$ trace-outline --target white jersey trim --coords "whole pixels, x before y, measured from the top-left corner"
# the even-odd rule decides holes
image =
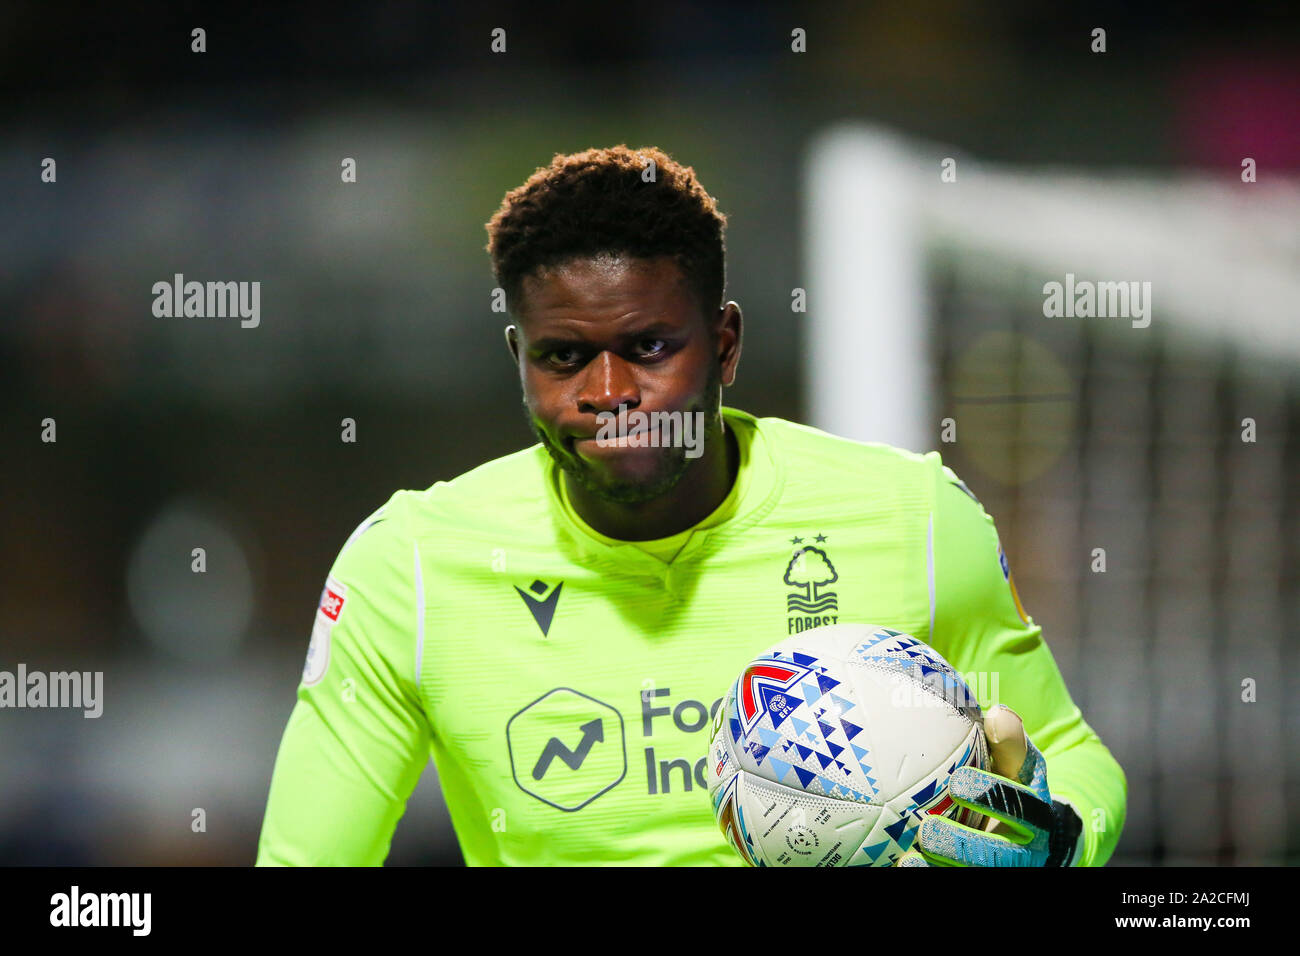
[[[366,519],[359,524],[345,542],[339,553],[340,557],[355,541],[362,534],[374,524],[383,518],[386,505],[380,507]]]

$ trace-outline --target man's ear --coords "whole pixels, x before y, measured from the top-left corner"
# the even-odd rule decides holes
[[[517,333],[517,327],[512,324],[505,327],[505,337],[508,348],[516,366],[519,362]]]
[[[743,318],[740,306],[734,301],[728,301],[719,311],[717,319],[718,324],[717,337],[720,347],[719,361],[722,369],[722,384],[729,387],[734,383],[741,351],[742,339]]]

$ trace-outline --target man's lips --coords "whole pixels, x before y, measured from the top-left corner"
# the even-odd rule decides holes
[[[569,433],[567,440],[571,443],[583,441],[589,441],[601,439],[614,440],[621,438],[631,438],[651,430],[648,422],[643,422],[622,433],[613,430],[599,429],[594,432]]]
[[[585,435],[572,436],[568,441],[569,450],[575,455],[585,457],[607,451],[639,451],[652,449],[652,443],[647,440],[650,431],[646,426],[627,430],[625,434]]]
[[[625,433],[619,433],[599,435],[578,435],[569,437],[570,442],[591,441],[601,440],[614,441],[619,439],[636,437],[641,434],[649,431],[648,426],[641,426],[629,430]]]

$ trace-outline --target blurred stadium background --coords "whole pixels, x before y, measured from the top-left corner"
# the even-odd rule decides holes
[[[104,670],[105,714],[87,721],[76,711],[0,711],[0,864],[249,864],[323,577],[347,533],[396,488],[421,488],[531,442],[495,313],[483,226],[506,192],[556,153],[621,142],[657,145],[694,168],[728,216],[728,294],[746,310],[745,361],[727,404],[944,455],[996,518],[1023,600],[1047,637],[1076,701],[1128,773],[1130,814],[1114,864],[1278,864],[1300,859],[1300,668],[1296,668],[1300,502],[1300,14],[1203,18],[1163,1],[1135,18],[1119,4],[1056,4],[1051,13],[950,1],[878,8],[843,2],[796,7],[666,2],[641,15],[516,3],[455,17],[417,3],[376,3],[334,19],[307,5],[218,18],[180,5],[61,13],[20,1],[0,13],[0,196],[0,391],[4,440],[0,668]],[[150,287],[174,275],[262,282],[262,321],[155,319]],[[1153,321],[1044,318],[1042,286],[1069,273],[1088,280],[1152,280]],[[399,826],[390,863],[459,863],[459,853],[430,768]],[[208,547],[208,574],[189,572],[192,542]],[[489,30],[507,28],[508,54],[488,53]],[[208,53],[189,53],[191,27],[208,29]],[[358,183],[338,182],[343,156],[358,159]],[[809,53],[790,53],[791,28],[806,28]],[[45,156],[58,160],[57,186],[38,180]],[[1108,53],[1090,53],[1090,30],[1106,27]],[[339,442],[342,418],[356,419],[357,444]],[[1258,183],[1241,183],[1242,158],[1257,161]],[[957,182],[940,183],[940,162],[957,159]],[[57,444],[39,441],[45,417],[57,420]],[[793,288],[807,289],[808,312],[791,312]],[[1092,548],[1106,548],[1107,572],[1090,571]],[[1243,678],[1258,681],[1256,703],[1241,703]],[[940,441],[942,418],[956,420],[957,442]],[[202,807],[208,832],[191,833],[191,810]],[[1245,417],[1258,423],[1255,443],[1240,440]]]

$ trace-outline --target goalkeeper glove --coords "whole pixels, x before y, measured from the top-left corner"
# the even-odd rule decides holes
[[[1026,734],[1020,717],[1011,709],[1000,705],[990,710],[983,721],[991,755],[992,772],[972,767],[958,767],[949,778],[949,793],[955,803],[987,815],[986,830],[977,830],[938,816],[927,816],[920,827],[915,844],[899,861],[898,866],[1076,866],[1083,852],[1083,826],[1079,814],[1068,802],[1051,798],[1046,779],[1046,760]]]

